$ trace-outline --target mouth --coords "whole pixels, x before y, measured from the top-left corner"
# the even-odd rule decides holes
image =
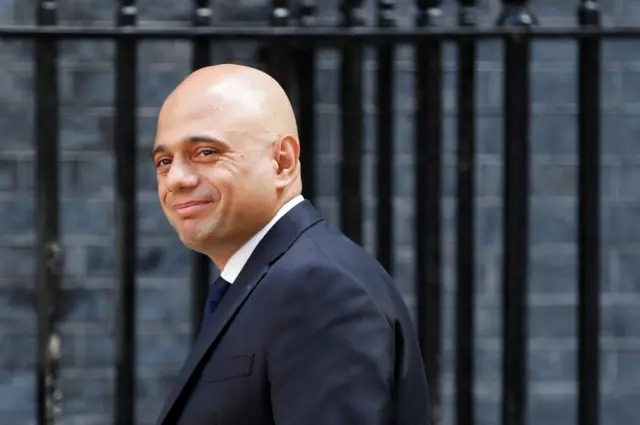
[[[206,209],[210,203],[209,201],[190,201],[185,203],[175,204],[173,208],[177,215],[183,218],[187,218],[196,215]]]

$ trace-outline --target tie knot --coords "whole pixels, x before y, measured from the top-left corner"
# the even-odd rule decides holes
[[[209,296],[209,301],[218,302],[226,292],[230,286],[230,283],[221,277],[218,277],[211,286]]]
[[[208,298],[205,306],[203,320],[205,322],[210,318],[230,286],[230,283],[222,278],[223,277],[218,277],[213,283],[210,288]]]

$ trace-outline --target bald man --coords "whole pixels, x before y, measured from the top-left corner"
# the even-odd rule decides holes
[[[300,152],[295,117],[285,92],[271,77],[253,68],[234,65],[220,65],[201,69],[187,77],[167,99],[160,112],[153,155],[161,207],[185,246],[208,256],[222,272],[212,285],[203,316],[202,329],[168,397],[157,425],[427,425],[428,407],[425,377],[416,335],[408,312],[391,279],[374,258],[339,232],[329,227],[314,207],[302,197]]]

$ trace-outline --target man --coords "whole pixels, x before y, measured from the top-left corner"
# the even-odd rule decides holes
[[[159,200],[168,219],[185,245],[208,256],[222,272],[212,285],[200,334],[165,403],[157,424],[204,425],[427,425],[428,407],[425,378],[418,343],[407,309],[386,272],[368,253],[326,224],[312,205],[301,197],[300,150],[294,113],[285,92],[271,77],[253,68],[234,65],[221,65],[200,69],[186,78],[167,99],[160,112],[153,157],[157,170]]]

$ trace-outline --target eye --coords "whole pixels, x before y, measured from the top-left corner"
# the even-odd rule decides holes
[[[215,149],[208,148],[200,150],[197,154],[197,156],[208,156],[215,155],[220,153],[220,151],[216,149]]]
[[[156,166],[158,167],[165,166],[170,164],[170,160],[167,158],[161,158],[156,162]]]

